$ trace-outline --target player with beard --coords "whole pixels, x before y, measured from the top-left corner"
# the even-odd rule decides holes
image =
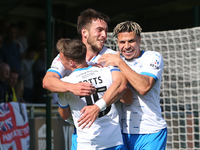
[[[109,18],[108,16],[100,12],[98,12],[93,9],[87,9],[82,12],[78,18],[77,25],[77,30],[79,35],[81,35],[82,42],[86,45],[87,50],[86,55],[86,60],[89,65],[97,64],[98,59],[105,53],[117,53],[112,50],[105,47],[104,46],[105,41],[107,37]],[[59,93],[62,92],[71,92],[76,95],[83,96],[88,96],[95,93],[95,87],[91,83],[85,82],[73,84],[71,83],[61,81],[60,78],[65,77],[63,76],[67,76],[72,72],[69,70],[65,70],[60,60],[59,53],[53,61],[51,67],[47,72],[43,80],[43,87],[53,92]],[[120,80],[118,82],[117,78],[121,78],[122,75],[120,71],[115,73],[116,81],[110,86],[115,88],[110,88],[105,92],[112,93],[107,95],[104,99],[106,104],[110,104],[114,102],[118,98],[121,93],[126,87],[126,81]],[[81,111],[82,115],[79,121],[79,125],[84,128],[88,123],[90,127],[92,123],[93,123],[99,114],[100,108],[96,105],[93,105],[86,107]]]

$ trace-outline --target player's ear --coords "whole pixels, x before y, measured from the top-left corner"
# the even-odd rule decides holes
[[[75,67],[76,63],[75,61],[71,60],[69,62],[70,67]]]
[[[69,60],[69,64],[71,68],[73,65],[73,60]]]
[[[82,37],[87,38],[88,36],[88,30],[86,28],[82,28],[81,31]]]

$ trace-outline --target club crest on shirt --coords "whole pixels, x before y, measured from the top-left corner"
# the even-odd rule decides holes
[[[159,69],[159,61],[157,60],[155,61],[150,63],[150,66],[154,68],[155,69]]]

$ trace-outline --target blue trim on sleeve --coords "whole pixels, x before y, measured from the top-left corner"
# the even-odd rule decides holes
[[[111,72],[114,71],[119,71],[120,73],[120,70],[116,68],[114,68],[110,70]]]
[[[69,105],[65,106],[61,106],[58,102],[59,107],[64,108],[65,108],[69,107]]]
[[[48,72],[52,72],[57,73],[60,77],[61,78],[62,78],[61,74],[58,72],[54,70],[50,69],[46,71]]]
[[[156,81],[156,83],[158,79],[157,76],[156,76],[153,74],[146,72],[142,72],[139,74],[144,75],[146,75],[154,78]]]

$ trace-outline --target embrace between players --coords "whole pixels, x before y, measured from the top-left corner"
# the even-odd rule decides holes
[[[59,112],[62,118],[74,124],[76,130],[72,137],[72,150],[137,150],[141,149],[148,150],[164,150],[166,146],[167,134],[167,125],[165,121],[162,117],[160,105],[160,96],[161,77],[164,64],[162,56],[158,52],[152,51],[146,51],[140,50],[140,45],[141,39],[140,34],[142,29],[137,23],[130,21],[126,21],[118,24],[113,30],[113,34],[117,39],[118,46],[120,53],[104,47],[107,36],[109,17],[102,13],[91,9],[87,9],[82,12],[78,18],[77,25],[78,34],[81,36],[81,40],[75,39],[60,39],[57,43],[56,47],[59,53],[52,63],[51,67],[47,72],[43,80],[43,87],[53,92],[58,93],[59,97]]]

